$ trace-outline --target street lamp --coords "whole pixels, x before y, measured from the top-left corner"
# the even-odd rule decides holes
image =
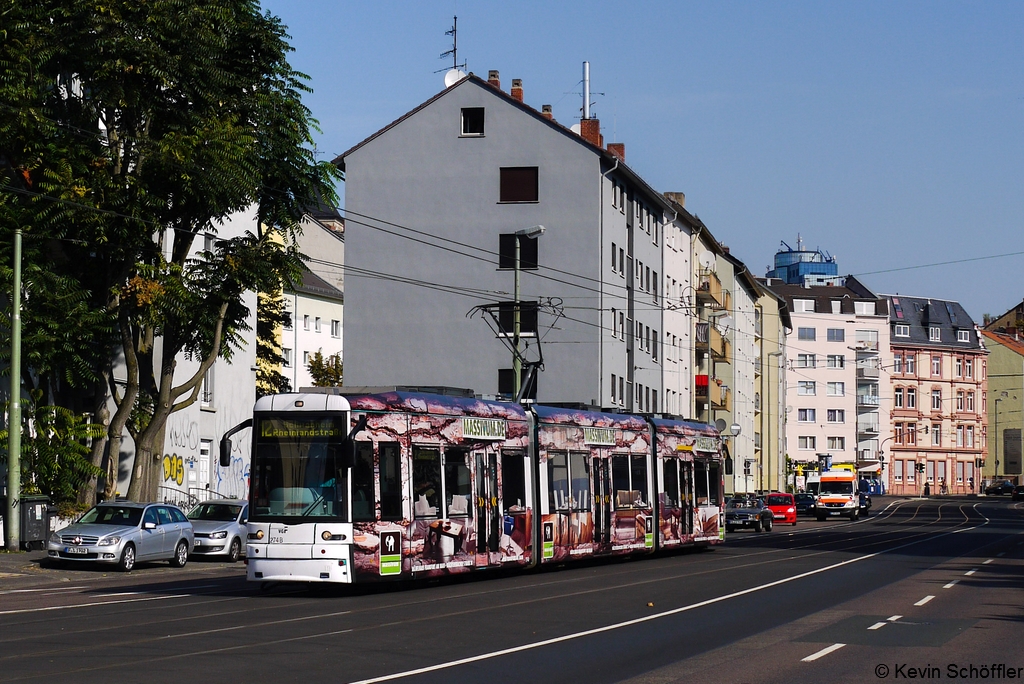
[[[522,362],[520,352],[521,320],[520,309],[521,240],[523,238],[536,238],[545,232],[545,226],[537,225],[530,228],[519,230],[515,234],[514,291],[513,354],[513,395],[518,398],[521,388],[521,382]]]

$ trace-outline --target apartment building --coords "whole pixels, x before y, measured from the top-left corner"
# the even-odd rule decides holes
[[[983,398],[987,392],[987,419],[992,428],[986,455],[981,465],[983,469],[977,481],[978,488],[988,482],[1009,479],[1018,484],[1022,483],[1022,427],[1024,423],[1024,342],[1016,325],[999,325],[996,330],[981,330],[982,340],[989,353],[987,364],[988,370],[987,387],[983,392]]]
[[[765,491],[781,491],[786,487],[786,400],[787,354],[786,339],[792,328],[788,305],[783,297],[764,285],[765,279],[760,279],[762,293],[755,307],[755,333],[756,357],[754,365],[755,379],[755,456],[758,467],[758,489]]]
[[[978,469],[985,456],[987,436],[987,351],[972,319],[957,302],[929,298],[887,295],[891,331],[891,362],[889,377],[892,431],[887,439],[888,488],[893,494],[921,494],[927,484],[930,493],[969,493],[978,489]]]

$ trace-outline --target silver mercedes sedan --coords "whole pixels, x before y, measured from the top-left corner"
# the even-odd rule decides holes
[[[248,506],[246,501],[234,499],[214,499],[201,502],[191,509],[187,515],[195,530],[195,540],[192,552],[197,555],[222,557],[231,562],[237,562],[245,546]]]
[[[49,562],[58,563],[67,561],[108,563],[115,564],[124,572],[132,571],[138,561],[169,560],[173,567],[183,567],[187,561],[194,542],[193,526],[183,512],[174,505],[159,503],[139,503],[127,501],[103,502],[88,511],[75,523],[52,534],[47,542],[47,553]]]

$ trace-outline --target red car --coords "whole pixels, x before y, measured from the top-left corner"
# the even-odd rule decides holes
[[[765,499],[766,507],[772,511],[774,519],[777,523],[789,523],[795,526],[797,523],[797,516],[795,500],[793,494],[774,492],[767,495]]]

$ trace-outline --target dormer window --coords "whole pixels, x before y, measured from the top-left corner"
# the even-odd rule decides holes
[[[461,118],[462,122],[461,131],[462,136],[484,136],[484,107],[472,107],[470,108],[462,108],[461,113]]]
[[[941,328],[937,327],[929,327],[929,341],[934,342],[941,342]]]

